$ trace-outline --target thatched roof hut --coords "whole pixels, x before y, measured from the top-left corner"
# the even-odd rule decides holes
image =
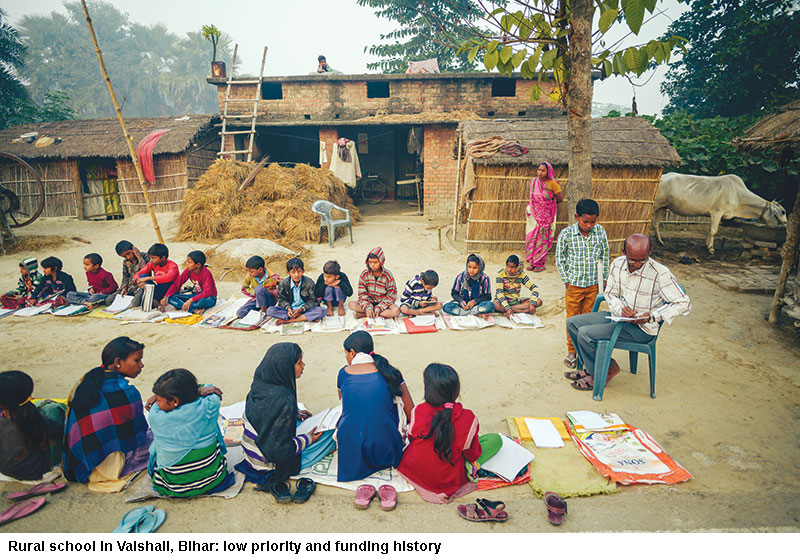
[[[742,137],[733,141],[737,148],[746,153],[759,152],[773,153],[779,161],[785,163],[800,157],[800,99],[780,108],[770,115],[759,121],[744,133]],[[770,308],[769,322],[773,324],[777,322],[784,299],[787,278],[797,260],[798,247],[800,246],[800,184],[797,191],[794,206],[787,223],[787,237],[782,249],[783,262]],[[800,312],[800,266],[798,272],[793,297],[795,304],[791,316],[797,319]],[[799,319],[795,325],[800,326]]]
[[[462,142],[464,146],[476,140],[499,136],[508,141],[516,141],[528,148],[528,153],[516,157],[497,153],[490,157],[474,159],[475,189],[463,198],[462,217],[468,224],[466,239],[470,250],[522,249],[525,231],[525,210],[529,195],[528,185],[541,161],[550,161],[567,199],[569,154],[566,117],[545,119],[518,121],[465,122],[461,124]],[[657,129],[644,119],[633,117],[593,119],[592,124],[592,161],[593,197],[601,206],[600,221],[608,233],[612,253],[620,253],[624,239],[632,233],[648,233],[653,203],[664,166],[680,164],[680,156]],[[568,223],[567,204],[559,204],[556,235]]]
[[[118,118],[35,123],[16,126],[0,131],[0,151],[13,154],[29,162],[40,174],[46,191],[44,216],[104,217],[121,213],[127,215],[146,211],[143,197]],[[188,115],[183,117],[132,118],[125,120],[135,147],[146,136],[155,130],[168,129],[153,149],[156,182],[150,187],[151,198],[156,210],[179,210],[184,193],[215,159],[220,140],[213,127],[219,120],[218,115]],[[32,179],[24,168],[0,157],[0,183],[24,196],[33,189]],[[37,141],[29,143],[19,137],[35,132]]]

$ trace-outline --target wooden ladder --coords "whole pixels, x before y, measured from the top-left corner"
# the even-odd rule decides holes
[[[259,76],[258,80],[234,80],[234,71],[239,44],[235,44],[230,74],[227,81],[227,86],[223,109],[220,151],[216,154],[220,157],[231,155],[235,160],[238,154],[247,154],[246,162],[252,162],[257,116],[258,102],[261,97],[261,86],[268,47],[264,47]],[[233,83],[237,85],[246,84],[254,84],[254,94],[252,98],[237,98],[231,99],[231,87]],[[253,105],[252,114],[229,114],[229,105],[231,101],[236,103],[252,101]],[[251,118],[251,125],[249,130],[228,130],[229,123],[235,125],[235,123],[228,122],[246,118]],[[249,134],[249,140],[247,149],[235,150],[235,135]],[[228,138],[230,138],[230,149],[228,149]]]

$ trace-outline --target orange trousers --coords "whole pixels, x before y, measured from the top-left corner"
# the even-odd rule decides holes
[[[573,316],[591,312],[598,293],[598,285],[596,284],[591,286],[583,288],[570,285],[566,285],[565,302],[566,317],[568,318]],[[576,353],[576,351],[568,334],[567,341],[568,352]]]

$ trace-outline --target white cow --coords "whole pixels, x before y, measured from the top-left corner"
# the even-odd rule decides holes
[[[760,219],[768,225],[785,225],[787,221],[785,209],[775,201],[768,201],[748,190],[741,178],[732,174],[714,177],[689,175],[676,173],[667,173],[662,176],[654,205],[653,224],[658,241],[663,245],[659,230],[659,226],[667,209],[680,216],[710,216],[711,220],[707,243],[709,253],[714,254],[714,239],[721,219],[731,219],[735,217],[751,219]]]

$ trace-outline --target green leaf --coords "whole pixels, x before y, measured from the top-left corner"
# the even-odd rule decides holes
[[[498,14],[505,12],[505,8],[501,7],[494,9],[490,14],[490,16],[495,16]]]
[[[502,48],[499,56],[500,60],[505,64],[510,60],[513,54],[513,50],[511,46],[507,45]]]
[[[516,52],[515,52],[511,59],[512,65],[514,68],[518,67],[522,65],[527,55],[527,49],[524,48]]]
[[[638,35],[640,29],[645,15],[645,10],[643,0],[622,0],[622,6],[626,22],[633,33]]]
[[[540,43],[531,56],[528,60],[527,63],[531,71],[536,71],[543,48],[544,45]]]
[[[605,73],[606,76],[610,76],[613,75],[613,67],[612,63],[608,60],[603,60],[603,65]]]
[[[471,64],[474,60],[477,55],[479,49],[478,45],[475,45],[475,46],[471,48],[468,54],[468,59]]]
[[[530,99],[532,103],[538,101],[542,93],[541,88],[538,81],[533,83],[531,90]]]
[[[542,54],[541,58],[541,62],[542,66],[546,69],[553,69],[553,63],[557,55],[557,49],[550,49]]]
[[[524,41],[528,39],[533,31],[533,27],[528,19],[523,18],[520,23],[518,30],[518,34],[520,38]]]
[[[485,68],[489,71],[495,68],[497,64],[499,59],[499,55],[496,50],[492,50],[486,52],[483,60]]]
[[[525,63],[520,66],[520,71],[523,78],[528,79],[532,79],[535,75],[535,71],[531,70],[528,64],[526,63]]]
[[[645,7],[649,13],[653,13],[655,9],[658,0],[643,0],[643,3]]]
[[[499,45],[499,41],[493,40],[495,41],[491,41],[487,47],[487,52],[491,51],[495,51]]]
[[[633,69],[638,68],[637,59],[637,52],[635,48],[629,48],[624,51],[624,55],[623,55],[625,63],[628,69]]]
[[[618,16],[618,10],[614,9],[607,9],[601,13],[598,25],[601,33],[605,34]]]

